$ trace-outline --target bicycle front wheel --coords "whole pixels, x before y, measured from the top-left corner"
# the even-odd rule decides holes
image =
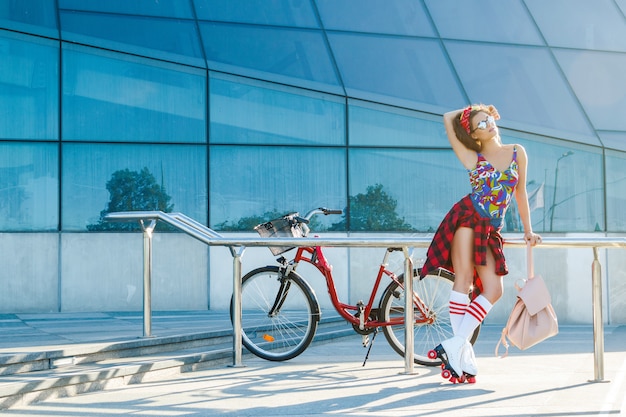
[[[242,278],[242,341],[244,346],[255,355],[264,359],[274,361],[282,361],[294,358],[303,352],[311,342],[317,329],[319,318],[319,306],[313,291],[305,281],[294,272],[285,277],[278,267],[268,266],[253,270]],[[233,311],[231,302],[231,318]]]
[[[418,276],[413,278],[414,304],[414,363],[426,366],[441,366],[441,360],[428,358],[428,352],[445,340],[453,336],[449,313],[449,299],[454,277],[445,275],[428,275],[420,280]],[[379,306],[384,322],[395,322],[399,324],[383,326],[383,331],[388,342],[395,351],[404,357],[405,353],[405,297],[404,288],[393,281],[384,292]],[[473,344],[477,338],[480,330],[480,325],[469,340]],[[399,276],[399,282],[404,283],[404,276]]]

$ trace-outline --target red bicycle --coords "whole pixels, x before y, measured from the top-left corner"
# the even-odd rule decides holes
[[[363,335],[363,345],[368,344],[369,335],[382,329],[388,342],[395,351],[404,357],[405,351],[405,310],[404,275],[397,275],[388,269],[389,255],[400,248],[387,248],[367,303],[347,304],[339,300],[334,283],[331,265],[327,261],[320,246],[298,248],[294,258],[288,261],[283,255],[277,259],[278,265],[260,267],[249,272],[242,279],[242,342],[249,351],[262,358],[273,361],[282,361],[296,357],[308,347],[314,338],[321,316],[320,306],[314,290],[296,270],[302,261],[312,265],[323,275],[333,305],[339,315],[349,322],[357,333]],[[428,352],[452,335],[449,317],[449,296],[455,276],[450,272],[442,269],[436,274],[419,279],[419,271],[414,268],[413,277],[414,334],[414,362],[425,366],[441,366],[441,359],[428,357]],[[301,218],[296,212],[257,226],[255,230],[263,237],[291,236],[306,237],[309,231],[308,223],[313,216],[319,214],[342,214],[341,210],[319,208],[311,211]],[[385,275],[391,281],[383,292],[377,308],[374,305],[376,294]],[[288,247],[269,247],[276,257],[292,249]],[[480,327],[472,335],[471,343],[475,343]]]

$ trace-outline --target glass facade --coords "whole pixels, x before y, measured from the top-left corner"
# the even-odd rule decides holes
[[[528,184],[534,229],[541,232],[625,232],[626,222],[622,201],[626,192],[626,118],[626,61],[624,3],[610,0],[509,1],[483,0],[467,3],[426,0],[361,1],[358,8],[351,0],[253,0],[243,4],[220,0],[125,1],[121,0],[20,0],[0,4],[0,91],[1,203],[0,232],[92,232],[106,230],[100,216],[116,208],[177,210],[218,230],[249,230],[251,225],[270,216],[322,206],[347,209],[343,218],[319,220],[326,230],[385,232],[432,232],[451,205],[469,191],[467,175],[448,145],[441,121],[442,112],[474,102],[493,103],[500,109],[502,140],[524,146],[529,156]],[[518,217],[512,208],[504,231],[521,231]],[[363,218],[368,210],[378,218]]]
[[[218,73],[210,73],[210,144],[248,144],[345,146],[346,120],[345,99],[336,96],[226,75]]]
[[[0,231],[56,231],[59,224],[59,166],[58,149],[56,145],[51,143],[15,142],[0,142]]]
[[[206,73],[199,69],[127,55],[118,54],[64,43],[62,81],[63,86],[62,109],[63,140],[72,141],[152,142],[181,142],[206,143]]]
[[[45,38],[25,35],[9,31],[0,31],[0,48],[2,52],[2,60],[0,64],[0,112],[3,117],[0,127],[0,140],[14,139],[35,140],[59,140],[59,91],[60,87],[59,72],[59,43]]]
[[[99,230],[101,212],[107,209],[107,204],[114,202],[120,191],[126,191],[130,197],[118,211],[127,210],[162,210],[145,190],[144,195],[141,187],[156,186],[161,193],[170,197],[167,211],[182,212],[200,222],[206,223],[208,198],[207,199],[206,150],[204,146],[190,145],[70,143],[63,145],[62,152],[62,230],[73,231]]]

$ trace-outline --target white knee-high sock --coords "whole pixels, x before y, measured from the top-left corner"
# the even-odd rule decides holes
[[[469,301],[468,295],[457,291],[452,290],[450,294],[449,306],[450,320],[453,332],[456,335],[463,320],[464,315],[465,316]]]
[[[469,305],[458,330],[456,334],[467,339],[472,335],[474,331],[485,318],[493,306],[483,295],[478,295]]]

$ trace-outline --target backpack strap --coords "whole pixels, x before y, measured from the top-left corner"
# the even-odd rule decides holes
[[[509,344],[507,340],[508,330],[506,326],[502,331],[501,337],[496,346],[495,351],[495,356],[497,357],[504,358],[508,356],[508,354]],[[499,348],[501,344],[505,347],[505,351],[504,355],[500,356],[499,355]]]

